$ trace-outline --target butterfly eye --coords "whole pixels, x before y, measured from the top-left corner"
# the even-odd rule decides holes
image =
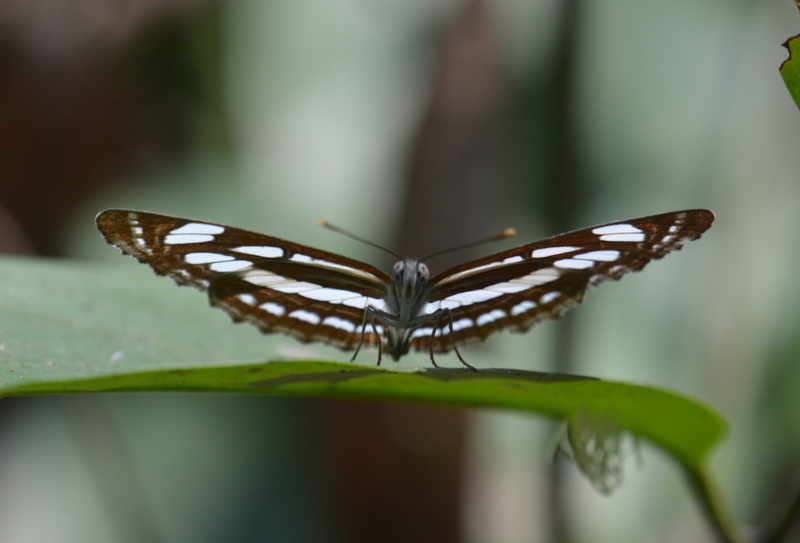
[[[405,269],[405,265],[404,261],[399,261],[394,264],[393,269],[393,277],[396,279],[402,279]]]
[[[427,266],[423,263],[419,263],[417,266],[417,280],[423,282],[427,282],[429,275],[429,271]]]

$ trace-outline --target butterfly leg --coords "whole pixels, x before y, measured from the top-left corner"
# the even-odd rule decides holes
[[[380,366],[381,361],[382,357],[382,343],[383,343],[382,339],[378,334],[376,326],[374,317],[370,314],[369,318],[373,331],[377,340],[379,352],[378,360],[376,366]],[[362,332],[362,340],[363,338],[363,330]]]
[[[366,310],[362,319],[360,339],[353,355],[350,362],[354,362],[363,344],[365,335],[366,328],[367,314]],[[379,359],[380,362],[380,356]]]
[[[450,309],[447,309],[449,323],[451,344],[457,356],[461,363],[469,369],[475,372],[479,372],[476,368],[465,361],[461,355],[454,340],[454,334],[452,313]]]
[[[441,368],[435,361],[434,357],[433,344],[436,331],[438,328],[441,316],[441,313],[438,313],[435,320],[432,328],[431,335],[429,342],[429,348],[430,360],[434,367]]]

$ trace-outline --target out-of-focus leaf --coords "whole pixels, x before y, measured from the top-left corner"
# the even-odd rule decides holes
[[[800,35],[791,38],[783,44],[789,52],[789,57],[781,64],[780,71],[786,85],[796,105],[800,108]]]

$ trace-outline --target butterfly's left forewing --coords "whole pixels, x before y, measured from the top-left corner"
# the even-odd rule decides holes
[[[627,273],[640,270],[649,262],[681,247],[683,242],[696,239],[711,226],[715,216],[710,210],[698,209],[663,214],[626,221],[621,221],[566,233],[480,259],[448,270],[432,278],[430,296],[424,311],[431,314],[441,309],[450,310],[446,315],[414,332],[410,348],[418,350],[429,350],[432,336],[434,352],[446,352],[456,345],[481,341],[494,332],[505,329],[523,332],[541,320],[558,318],[568,309],[580,303],[586,290],[608,280],[615,280]],[[452,342],[450,327],[452,319]]]
[[[236,321],[248,320],[264,332],[283,332],[303,341],[321,341],[343,349],[353,349],[359,344],[366,305],[381,308],[390,280],[386,274],[369,265],[337,255],[258,233],[219,224],[132,210],[108,210],[99,214],[96,220],[98,227],[108,242],[153,268],[158,274],[169,276],[179,284],[192,286],[208,293],[212,304],[223,309]],[[379,340],[368,326],[363,343],[375,345]]]

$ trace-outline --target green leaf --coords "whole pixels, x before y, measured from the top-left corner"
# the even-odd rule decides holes
[[[126,263],[117,266],[48,260],[0,258],[0,396],[123,391],[215,391],[380,400],[399,400],[463,406],[520,410],[562,420],[587,433],[581,442],[592,448],[600,446],[612,451],[618,427],[647,440],[669,453],[682,465],[706,510],[725,541],[734,541],[733,529],[708,479],[705,468],[709,454],[726,432],[725,423],[714,411],[689,398],[657,388],[583,377],[514,370],[423,369],[412,371],[394,371],[381,367],[315,360],[262,360],[274,357],[276,341],[295,343],[279,335],[263,336],[250,326],[234,326],[223,312],[210,309],[203,295],[155,277],[147,268]],[[599,458],[597,485],[611,484],[616,474],[612,457],[585,451]]]
[[[791,38],[783,44],[789,51],[789,57],[781,64],[780,71],[786,85],[796,105],[800,108],[800,35]]]
[[[566,421],[585,411],[601,414],[620,428],[647,439],[670,452],[682,462],[699,466],[726,431],[721,417],[696,401],[656,388],[582,377],[513,370],[424,369],[415,371],[393,371],[380,367],[334,362],[304,360],[260,362],[270,357],[265,337],[251,327],[233,325],[223,313],[209,309],[203,295],[188,289],[179,289],[140,266],[115,266],[26,259],[1,259],[0,264],[0,395],[80,392],[178,390],[236,392],[414,401],[523,410]]]

